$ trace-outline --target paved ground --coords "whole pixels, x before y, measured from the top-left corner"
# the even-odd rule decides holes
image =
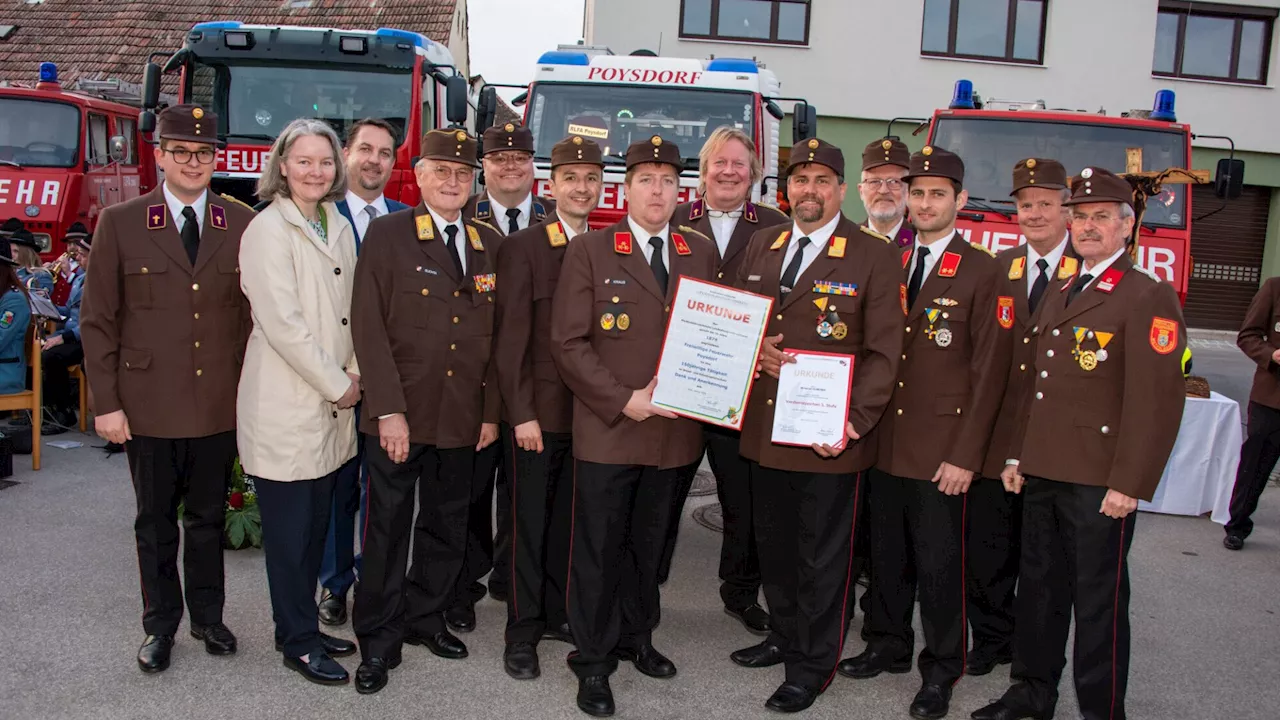
[[[465,661],[444,661],[419,648],[410,648],[387,689],[373,697],[360,696],[351,688],[314,687],[282,667],[272,647],[269,600],[259,551],[229,553],[227,622],[241,637],[241,653],[231,658],[212,658],[187,636],[180,636],[171,669],[158,676],[143,676],[132,661],[140,639],[138,586],[131,531],[133,500],[122,455],[106,460],[90,438],[71,434],[87,444],[76,450],[46,449],[44,470],[33,474],[27,457],[15,458],[17,484],[0,494],[0,718],[44,719],[97,718],[498,718],[582,718],[572,703],[576,683],[562,661],[567,645],[543,644],[544,678],[534,682],[511,681],[500,668],[502,607],[487,598],[479,607],[479,630],[464,637],[472,653]],[[1280,700],[1280,659],[1274,651],[1280,643],[1280,577],[1275,560],[1280,549],[1280,492],[1272,490],[1257,515],[1259,527],[1245,551],[1233,554],[1221,548],[1221,529],[1207,519],[1142,515],[1132,552],[1134,660],[1130,682],[1130,718],[1157,720],[1221,718],[1274,720]],[[729,663],[728,653],[755,640],[719,611],[715,572],[719,536],[691,521],[689,511],[712,498],[690,500],[671,581],[663,591],[664,618],[654,640],[680,667],[679,675],[670,681],[649,680],[625,664],[613,680],[621,720],[740,719],[774,717],[760,705],[781,680],[781,669],[746,671]],[[919,680],[912,674],[858,682],[839,677],[804,717],[820,720],[901,718]],[[1247,395],[1249,363],[1224,347],[1195,347],[1197,368],[1221,392],[1242,399]],[[1008,673],[961,680],[950,717],[962,718],[1003,691]],[[1076,717],[1072,689],[1065,683],[1058,718]],[[850,634],[849,654],[859,651],[859,615]]]

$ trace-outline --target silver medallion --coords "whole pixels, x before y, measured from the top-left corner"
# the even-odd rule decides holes
[[[1096,353],[1096,359],[1100,362],[1104,362],[1109,358],[1108,352],[1104,349],[1099,349]]]
[[[936,331],[934,338],[938,347],[945,348],[951,344],[952,340],[952,332],[947,328],[942,328]]]

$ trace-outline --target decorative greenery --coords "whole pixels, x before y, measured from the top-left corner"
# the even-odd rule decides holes
[[[257,501],[257,495],[251,479],[246,477],[237,457],[233,466],[233,471],[226,502],[224,529],[224,544],[227,548],[237,550],[249,547],[260,548],[262,544],[261,516]],[[180,503],[177,516],[180,520],[184,512],[184,504]]]

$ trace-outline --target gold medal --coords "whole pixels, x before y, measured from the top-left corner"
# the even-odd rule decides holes
[[[832,328],[832,337],[837,340],[842,340],[846,338],[848,334],[848,326],[843,322],[836,322]]]
[[[1079,364],[1082,369],[1087,372],[1092,371],[1098,366],[1098,358],[1094,351],[1084,351],[1079,354],[1078,359]]]
[[[625,313],[620,313],[617,318],[617,326],[619,330],[624,331],[629,330],[630,322],[629,315]]]
[[[600,319],[600,324],[603,330],[608,331],[612,330],[615,324],[615,316],[611,313],[604,313]]]

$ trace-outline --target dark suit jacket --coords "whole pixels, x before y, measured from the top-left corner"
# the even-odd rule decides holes
[[[356,250],[358,255],[361,249],[363,238],[361,237],[347,201],[344,199],[337,201],[336,205],[339,211],[348,221],[351,224],[355,238]],[[410,206],[388,198],[385,199],[388,210],[388,214],[409,208]]]
[[[752,236],[759,230],[791,222],[787,216],[774,208],[747,202],[732,234],[725,253],[719,259],[715,278],[722,284],[731,285],[735,283],[740,265],[745,256],[746,249]],[[690,203],[678,205],[671,223],[673,227],[689,226],[715,242],[715,235],[704,202],[701,198]]]
[[[1257,364],[1249,400],[1273,408],[1280,409],[1280,367],[1270,357],[1280,345],[1280,278],[1274,277],[1265,281],[1254,298],[1247,312],[1237,339],[1238,347]]]

